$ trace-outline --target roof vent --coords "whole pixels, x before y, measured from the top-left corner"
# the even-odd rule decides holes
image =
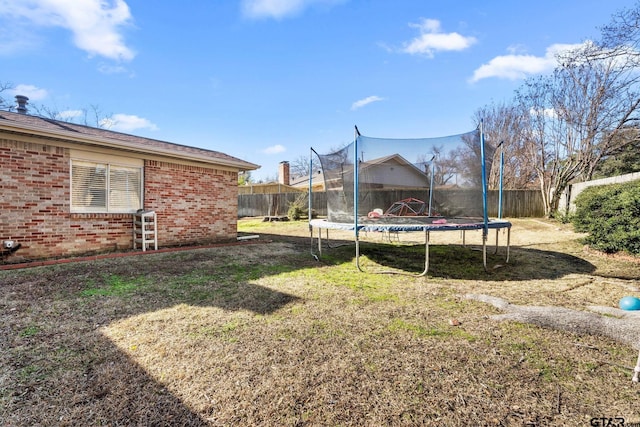
[[[29,99],[27,96],[21,95],[16,95],[15,98],[17,103],[17,107],[16,111],[21,114],[26,114],[27,112],[27,104]]]

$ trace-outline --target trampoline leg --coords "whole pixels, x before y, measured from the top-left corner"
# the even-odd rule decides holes
[[[509,226],[507,229],[507,238],[506,257],[506,261],[504,262],[508,263],[509,262],[510,252],[510,235],[511,229]]]
[[[310,236],[310,252],[313,257],[317,260],[318,260],[318,256],[313,252],[313,243],[314,245],[313,236],[313,227],[311,226],[309,226]]]
[[[355,241],[355,251],[356,265],[357,269],[361,272],[365,272],[364,271],[361,267],[359,261],[360,254],[359,245],[359,240],[357,235],[356,234]]]
[[[485,271],[489,272],[488,271],[487,266],[487,253],[486,248],[487,238],[488,236],[483,229],[483,234],[482,238],[483,244],[483,264]]]
[[[421,274],[417,275],[419,277],[424,276],[427,274],[429,267],[429,246],[430,242],[429,239],[430,235],[428,230],[425,230],[425,266],[424,270]]]
[[[403,273],[392,271],[384,271],[372,272],[378,274],[405,274],[414,277],[421,277],[426,276],[429,266],[429,231],[425,229],[425,264],[424,271],[418,274],[407,273]],[[361,272],[366,273],[366,271],[361,267],[360,262],[360,244],[359,239],[356,235],[355,242],[355,260],[357,269]]]
[[[496,241],[495,246],[494,255],[498,253],[499,237],[499,229],[496,229]]]

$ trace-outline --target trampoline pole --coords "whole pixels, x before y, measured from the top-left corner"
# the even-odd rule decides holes
[[[483,200],[483,215],[484,219],[483,240],[487,240],[486,239],[488,232],[488,222],[487,199],[487,179],[486,172],[485,155],[485,144],[483,128],[483,118],[480,121],[480,141],[481,163],[482,190]]]
[[[354,149],[353,158],[354,164],[353,168],[354,172],[353,191],[353,209],[354,233],[356,257],[356,265],[359,271],[363,272],[360,266],[359,259],[360,254],[359,245],[358,211],[358,201],[359,197],[358,190],[359,169],[358,150],[358,137],[360,133],[355,125],[354,136]]]
[[[359,197],[358,190],[359,182],[358,184],[359,174],[358,145],[358,140],[359,132],[356,125],[354,133],[354,151],[353,155],[354,165],[353,169],[354,171],[353,191],[354,226],[354,234],[357,242],[359,232],[358,225],[358,201]]]
[[[312,217],[312,190],[313,172],[312,174],[313,166],[313,155],[314,151],[311,147],[310,153],[309,164],[309,175],[308,198],[308,217],[309,223],[311,223]]]
[[[311,211],[312,213],[312,178],[313,180],[312,172],[312,168],[313,150],[311,147],[310,151],[309,164],[309,176],[308,199],[308,220],[311,242],[311,253],[313,256],[313,228],[311,224],[312,216]],[[321,234],[321,229],[319,231]]]
[[[433,190],[434,177],[435,167],[435,162],[434,164],[435,155],[434,155],[431,160],[431,175],[430,180],[429,201],[429,209],[428,216],[431,217],[432,215],[432,210]]]
[[[503,201],[503,180],[504,158],[504,154],[503,149],[501,149],[500,160],[500,165],[499,186],[499,190],[498,213],[498,219],[502,219]],[[502,145],[504,141],[503,141],[498,145]]]

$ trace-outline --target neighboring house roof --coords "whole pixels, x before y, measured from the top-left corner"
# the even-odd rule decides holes
[[[360,171],[364,172],[369,169],[373,169],[378,166],[384,165],[395,164],[409,167],[409,170],[413,171],[417,177],[422,178],[428,177],[428,175],[413,164],[397,153],[374,159],[360,163]],[[308,186],[309,180],[309,175],[292,178],[291,185],[297,187]],[[317,174],[313,178],[313,182],[314,186],[320,183],[324,186],[324,173],[318,169]],[[346,165],[344,169],[344,173],[353,174],[353,165]],[[384,176],[375,176],[373,180],[380,180],[379,184],[384,184]]]
[[[83,145],[112,148],[138,153],[158,155],[224,166],[244,171],[258,169],[260,166],[220,152],[188,146],[122,133],[109,130],[60,121],[31,115],[4,111],[0,111],[0,131],[65,140]]]
[[[415,172],[421,176],[428,176],[425,172],[421,170],[414,164],[405,159],[404,157],[396,153],[397,154],[393,154],[368,161],[362,163],[360,169],[362,170],[377,165],[395,163],[404,166],[410,166]]]
[[[309,182],[309,174],[304,176],[295,176],[291,178],[291,186],[298,188],[308,188]],[[312,183],[314,187],[324,187],[324,176],[321,170],[317,170],[315,174],[314,172]]]

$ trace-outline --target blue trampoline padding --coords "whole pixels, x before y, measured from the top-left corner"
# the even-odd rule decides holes
[[[444,218],[447,223],[433,223],[432,221],[443,218],[423,217],[386,217],[383,222],[376,219],[363,219],[363,221],[358,223],[358,230],[363,231],[390,231],[394,232],[407,231],[434,231],[479,230],[484,228],[485,224],[482,218]],[[309,222],[312,227],[327,229],[350,230],[354,230],[354,223],[347,223],[331,222],[324,219],[314,219]],[[512,224],[508,221],[504,220],[489,220],[486,226],[490,229],[511,228]],[[403,218],[411,218],[412,223],[400,223]],[[395,218],[398,223],[392,223]]]

